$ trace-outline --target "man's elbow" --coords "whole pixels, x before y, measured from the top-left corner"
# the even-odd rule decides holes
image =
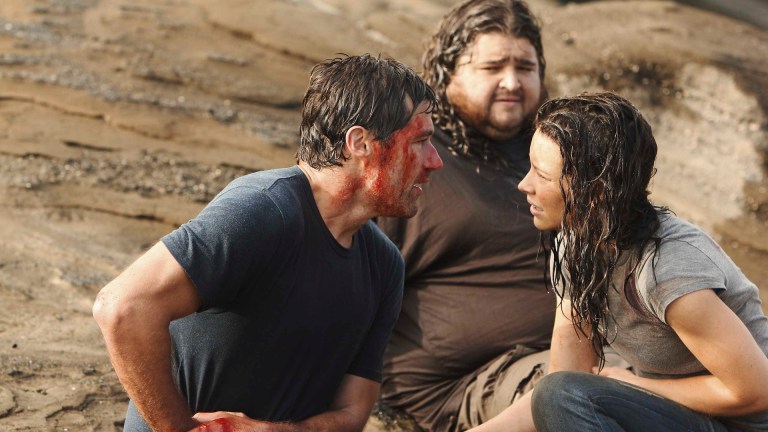
[[[119,297],[113,291],[111,284],[104,287],[97,296],[92,308],[92,315],[106,338],[108,334],[113,333],[123,325],[130,320],[132,314],[130,306],[125,304],[126,302],[120,301]]]

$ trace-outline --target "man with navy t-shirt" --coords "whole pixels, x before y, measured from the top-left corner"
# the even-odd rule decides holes
[[[125,431],[161,430],[362,431],[378,393],[384,349],[401,306],[404,263],[397,249],[369,219],[379,216],[413,216],[429,174],[443,165],[430,140],[434,130],[430,114],[436,99],[431,89],[408,68],[397,62],[365,55],[332,59],[314,67],[304,102],[297,166],[247,175],[232,182],[196,217],[162,239],[99,293],[93,313],[102,331],[112,363],[131,400],[125,422]]]

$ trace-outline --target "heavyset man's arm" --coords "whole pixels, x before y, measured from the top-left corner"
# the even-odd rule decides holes
[[[131,399],[146,422],[153,430],[172,431],[186,431],[197,425],[185,401],[174,384],[171,368],[171,342],[168,328],[171,321],[195,312],[200,304],[200,299],[194,286],[176,260],[162,243],[158,243],[100,291],[93,308],[93,314],[103,333],[109,355],[116,373]]]
[[[353,432],[360,431],[364,428],[379,392],[380,383],[368,379],[348,374],[344,378],[329,410],[300,422],[292,423],[276,423],[260,421],[249,418],[240,413],[227,412],[197,413],[194,418],[202,424],[192,431],[219,432],[245,431],[252,432]]]
[[[713,415],[734,416],[749,414],[768,409],[768,359],[738,316],[719,299],[713,290],[705,289],[684,295],[671,303],[664,312],[666,320],[691,352],[711,374],[679,379],[651,379],[634,376],[631,372],[607,368],[601,374],[639,386],[677,402],[693,410]]]

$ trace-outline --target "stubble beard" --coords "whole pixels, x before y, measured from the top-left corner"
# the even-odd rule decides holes
[[[453,96],[449,101],[453,107],[456,116],[468,127],[475,130],[487,138],[493,140],[503,140],[511,138],[517,135],[523,128],[526,122],[526,119],[521,112],[521,118],[514,125],[506,126],[498,126],[493,120],[493,102],[489,101],[488,105],[480,107],[473,103],[463,90]],[[524,99],[520,101],[521,109],[524,103]]]

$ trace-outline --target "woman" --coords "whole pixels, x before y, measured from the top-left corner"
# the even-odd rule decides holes
[[[562,298],[553,333],[549,374],[538,383],[531,397],[524,399],[476,430],[530,430],[530,413],[538,431],[768,431],[768,321],[761,309],[758,290],[710,237],[698,228],[649,203],[647,187],[655,169],[656,144],[649,125],[628,101],[610,92],[551,100],[540,108],[530,152],[531,170],[518,187],[527,195],[536,228],[551,232],[551,269],[554,285]],[[603,347],[609,344],[632,365],[636,374],[621,368],[603,368]]]

